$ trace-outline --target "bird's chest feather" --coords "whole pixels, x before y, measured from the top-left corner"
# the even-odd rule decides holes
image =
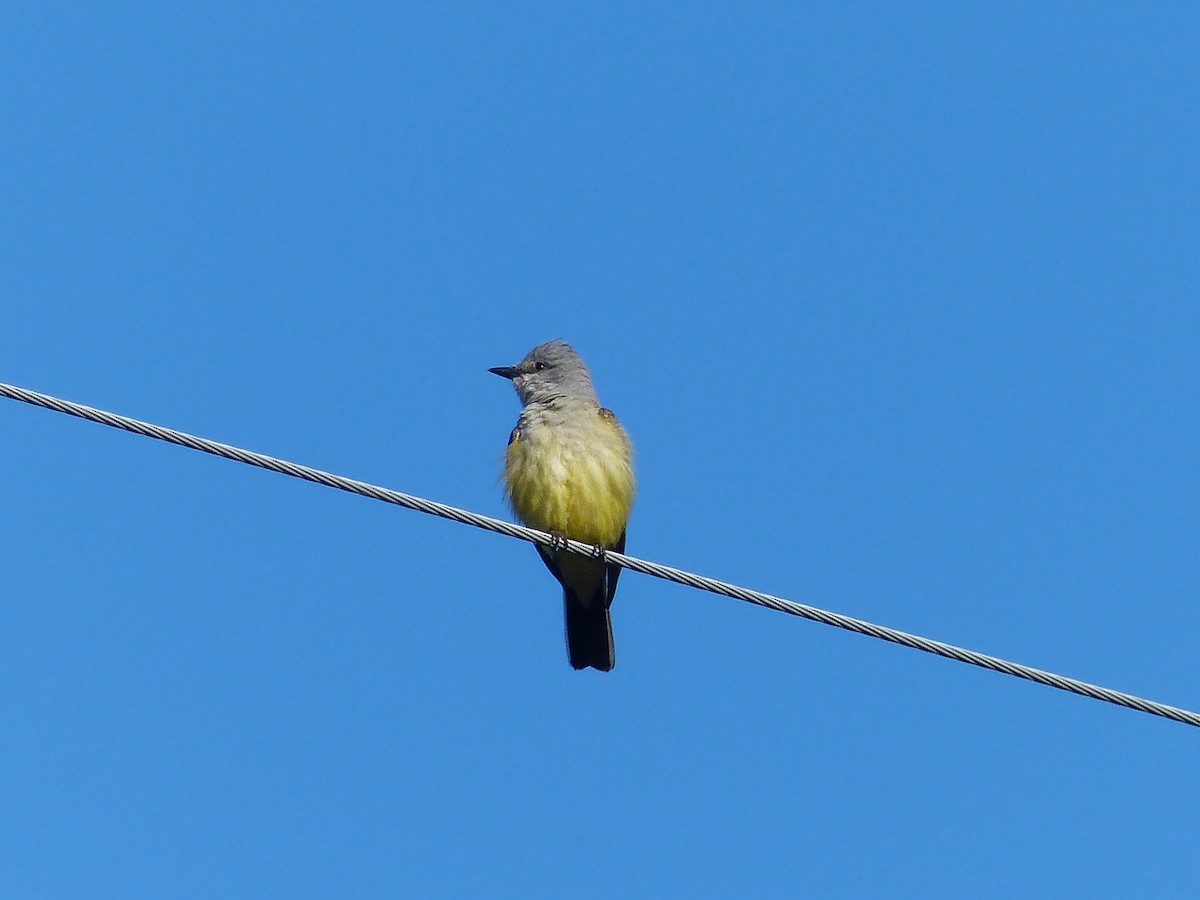
[[[507,447],[505,480],[508,496],[516,514],[531,527],[558,533],[583,542],[611,545],[617,542],[625,526],[633,500],[633,479],[627,444],[622,433],[594,413],[561,419],[522,421],[517,438]]]

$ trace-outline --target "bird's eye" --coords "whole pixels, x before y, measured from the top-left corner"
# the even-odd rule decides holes
[[[545,363],[540,361],[535,363],[534,370],[538,372],[543,371],[546,367]]]

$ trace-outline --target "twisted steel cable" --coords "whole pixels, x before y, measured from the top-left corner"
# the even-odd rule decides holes
[[[444,504],[308,467],[0,382],[0,395],[8,398],[305,480],[538,544],[562,548],[590,557],[604,556],[606,561],[641,573],[947,658],[1200,728],[1200,714],[1122,692],[804,604],[712,579],[704,576],[570,540]]]

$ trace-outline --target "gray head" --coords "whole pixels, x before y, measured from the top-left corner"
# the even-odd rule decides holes
[[[583,361],[570,345],[557,339],[536,346],[515,366],[499,367],[488,369],[493,373],[512,380],[523,405],[550,400],[559,397],[569,397],[589,399],[598,403],[589,373]]]

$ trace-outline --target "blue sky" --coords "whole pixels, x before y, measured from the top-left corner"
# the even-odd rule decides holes
[[[509,386],[485,372],[553,336],[573,342],[635,441],[640,490],[628,536],[630,553],[1193,709],[1197,708],[1200,311],[1199,14],[1187,4],[287,4],[17,4],[6,7],[0,45],[1,380],[487,513],[506,516],[498,483],[501,453],[519,407]],[[5,401],[0,559],[0,893],[11,896],[454,896],[1193,897],[1200,888],[1197,730],[627,573],[614,606],[618,668],[608,676],[567,667],[557,588],[528,545]]]

